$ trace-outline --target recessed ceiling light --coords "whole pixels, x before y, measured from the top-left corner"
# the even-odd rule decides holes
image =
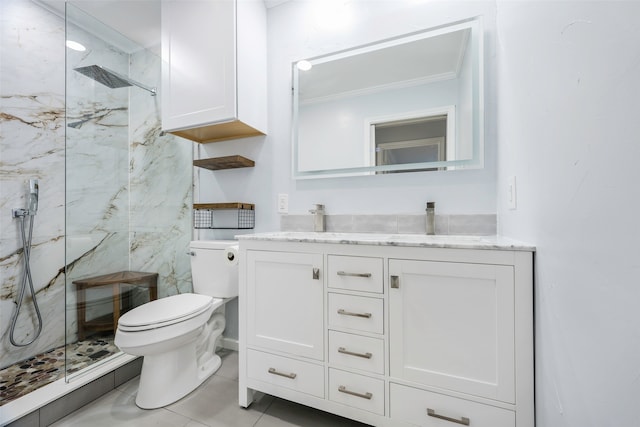
[[[71,49],[82,52],[86,50],[86,47],[80,43],[72,40],[67,40],[66,42],[66,46]]]

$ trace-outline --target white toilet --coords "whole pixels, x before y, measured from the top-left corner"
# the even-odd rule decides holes
[[[195,389],[221,366],[221,358],[215,354],[216,343],[225,327],[225,315],[213,312],[225,303],[226,299],[238,296],[237,241],[192,241],[190,245],[191,267],[194,293],[179,294],[146,303],[126,313],[119,318],[115,339],[115,344],[125,353],[144,357],[136,403],[140,408],[147,409],[159,408],[175,402]]]

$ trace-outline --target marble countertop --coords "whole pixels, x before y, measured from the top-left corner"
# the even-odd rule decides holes
[[[322,243],[391,246],[442,248],[477,249],[497,250],[535,251],[535,246],[516,241],[500,236],[479,236],[443,235],[395,234],[357,233],[305,232],[271,232],[269,233],[262,233],[239,235],[235,237],[239,240],[272,241],[309,243]]]

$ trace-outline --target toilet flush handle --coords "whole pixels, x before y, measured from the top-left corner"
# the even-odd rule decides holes
[[[193,251],[187,251],[186,254],[191,256],[195,256],[197,254]]]

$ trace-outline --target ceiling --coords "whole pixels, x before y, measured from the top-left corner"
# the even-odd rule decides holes
[[[267,8],[271,8],[291,0],[264,0],[265,4]]]
[[[160,7],[161,1],[155,0],[69,0],[68,3],[82,10],[95,19],[141,47],[155,50],[159,44],[160,36]],[[32,0],[64,18],[65,15],[65,0]],[[102,38],[109,37],[102,31],[98,30],[95,22],[74,22],[78,25]],[[272,8],[291,0],[264,0],[266,7]],[[122,41],[116,41],[116,45],[126,51],[132,51],[131,47],[124,46]]]

